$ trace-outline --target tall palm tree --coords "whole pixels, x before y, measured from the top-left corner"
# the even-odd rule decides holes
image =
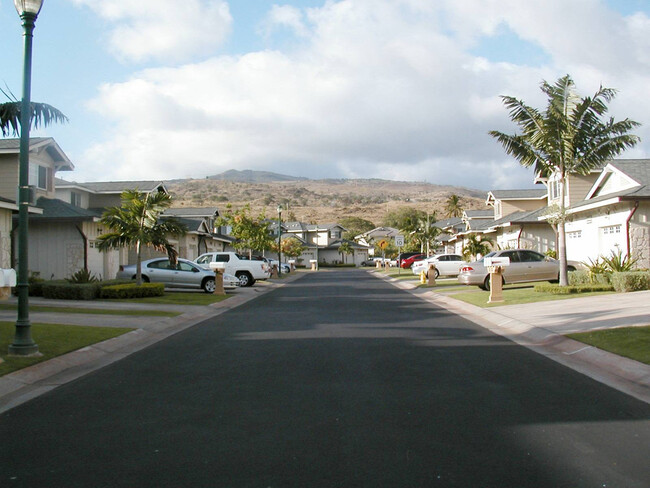
[[[420,251],[429,253],[431,245],[435,240],[437,236],[441,233],[441,229],[431,224],[436,222],[435,211],[433,215],[427,214],[427,217],[419,219],[417,229],[413,232],[413,236],[420,244]]]
[[[171,262],[175,262],[179,253],[168,240],[170,235],[184,235],[188,229],[175,218],[168,218],[160,219],[160,215],[171,206],[171,197],[165,192],[142,193],[138,189],[124,191],[121,195],[121,207],[108,207],[101,218],[101,223],[110,228],[111,232],[99,236],[97,241],[100,251],[131,246],[135,246],[137,256],[136,267],[136,281],[139,286],[142,282],[141,263],[141,252],[143,246],[149,246],[158,251],[167,253]]]
[[[460,201],[460,197],[455,194],[451,194],[447,199],[445,203],[445,208],[446,216],[450,218],[453,217],[461,217],[463,213],[463,209]]]
[[[8,102],[0,103],[0,129],[2,136],[6,136],[12,133],[17,136],[20,131],[20,120],[21,102],[10,92],[0,90],[10,101]],[[67,122],[68,118],[60,111],[54,107],[48,104],[36,102],[32,102],[31,105],[32,112],[31,121],[33,128],[37,129],[41,126],[46,127],[56,122],[61,123]]]
[[[553,85],[542,81],[541,89],[548,98],[546,110],[540,111],[511,96],[502,96],[503,103],[509,111],[510,118],[521,128],[521,134],[508,135],[498,131],[488,132],[502,144],[506,152],[514,157],[525,167],[534,166],[536,172],[543,176],[558,175],[560,184],[560,201],[557,219],[558,237],[558,254],[560,262],[560,285],[568,284],[565,225],[565,193],[567,176],[573,174],[586,174],[638,143],[639,137],[628,133],[641,124],[629,119],[615,121],[613,117],[602,121],[608,110],[607,104],[616,96],[616,90],[600,87],[593,96],[581,98],[576,92],[575,85],[570,75],[559,78]]]
[[[354,253],[354,249],[349,241],[343,241],[339,247],[338,250],[340,254],[341,254],[343,258],[344,263],[345,265],[347,261],[346,256]]]

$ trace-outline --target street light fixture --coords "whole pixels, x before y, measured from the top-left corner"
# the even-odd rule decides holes
[[[282,221],[281,218],[282,210],[282,206],[278,204],[277,208],[278,216],[278,277],[281,277],[282,272],[281,271],[281,234],[282,236],[281,225]]]
[[[28,209],[30,202],[29,173],[29,150],[31,115],[31,99],[32,38],[36,19],[41,9],[43,0],[14,0],[15,7],[23,23],[24,38],[23,90],[20,114],[20,125],[19,190],[18,194],[19,200],[18,259],[17,286],[18,306],[14,340],[8,349],[9,354],[24,356],[38,354],[38,346],[31,337],[31,326],[29,318],[28,299]]]

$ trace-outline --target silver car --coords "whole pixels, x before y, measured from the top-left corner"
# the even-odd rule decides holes
[[[156,258],[141,262],[142,276],[143,282],[164,283],[166,287],[181,288],[197,288],[202,289],[207,293],[214,293],[216,287],[215,282],[215,275],[214,271],[205,269],[188,260],[178,258],[176,265],[171,265],[168,258]],[[120,266],[116,277],[119,279],[135,279],[136,275],[136,265]],[[239,279],[232,275],[224,274],[224,289],[233,289],[239,285]]]
[[[532,250],[520,249],[493,251],[484,257],[506,257],[510,259],[510,265],[503,268],[503,284],[540,281],[557,281],[559,277],[559,261]],[[457,280],[462,284],[475,285],[488,291],[490,287],[490,277],[482,259],[462,266]]]

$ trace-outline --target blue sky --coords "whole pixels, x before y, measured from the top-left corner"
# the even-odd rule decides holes
[[[402,180],[418,180],[486,189],[531,187],[532,175],[507,156],[487,132],[492,129],[514,131],[498,95],[514,95],[536,106],[544,103],[538,83],[571,73],[583,95],[594,92],[600,84],[620,89],[611,111],[618,118],[629,117],[641,122],[642,143],[625,157],[648,157],[650,136],[650,3],[645,0],[549,0],[541,3],[510,0],[301,0],[282,2],[256,0],[45,0],[35,30],[32,99],[53,104],[69,116],[71,122],[34,133],[53,136],[75,164],[76,171],[58,176],[77,181],[203,177],[231,169],[256,169],[309,177],[377,177]],[[0,32],[3,48],[0,82],[20,97],[22,66],[22,29],[11,0],[0,0]]]

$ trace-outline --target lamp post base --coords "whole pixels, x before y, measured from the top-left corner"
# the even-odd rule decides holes
[[[37,344],[27,345],[17,345],[11,344],[8,348],[8,356],[33,357],[38,357],[43,355],[40,353]]]

